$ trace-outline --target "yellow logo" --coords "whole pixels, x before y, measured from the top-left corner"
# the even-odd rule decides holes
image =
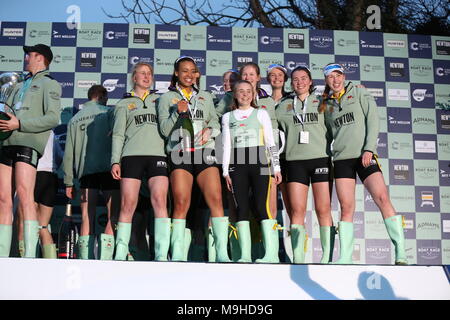
[[[132,103],[128,104],[128,109],[131,110],[135,110],[136,108],[136,104],[135,103]]]
[[[176,104],[181,100],[177,98],[173,98],[171,102],[173,103],[171,104]]]
[[[290,103],[287,107],[287,111],[292,111],[293,109],[293,105],[291,104]]]

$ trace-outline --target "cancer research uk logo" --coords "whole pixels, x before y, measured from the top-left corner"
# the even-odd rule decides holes
[[[128,49],[128,70],[131,70],[138,62],[142,62],[147,63],[151,65],[153,65],[154,50],[152,49],[137,49],[132,48]]]
[[[432,58],[432,54],[431,37],[429,36],[417,35],[409,34],[408,37],[408,44],[409,57],[412,58]]]
[[[433,60],[434,75],[434,79],[435,83],[440,84],[450,84],[450,60]]]
[[[283,52],[283,30],[281,29],[259,28],[258,31],[259,42],[258,47],[259,51],[264,52]]]
[[[290,71],[291,71],[297,67],[300,66],[308,67],[309,63],[309,55],[307,54],[299,54],[285,53],[284,56],[284,66]]]
[[[126,24],[116,24],[104,23],[104,28],[103,47],[128,47],[128,38],[129,26]]]

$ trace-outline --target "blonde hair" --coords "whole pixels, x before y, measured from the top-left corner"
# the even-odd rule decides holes
[[[148,67],[151,73],[153,79],[154,73],[153,68],[149,63],[143,62],[137,62],[133,67],[131,71],[131,78],[132,84],[134,87],[134,83],[133,79],[136,74],[138,68],[144,66]]]

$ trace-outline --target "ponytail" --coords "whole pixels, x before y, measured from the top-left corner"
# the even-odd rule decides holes
[[[319,107],[319,113],[324,113],[327,108],[327,101],[329,98],[329,96],[331,89],[327,83],[325,86],[325,87],[324,91],[322,95],[322,101]],[[330,112],[333,112],[333,106],[330,107]]]

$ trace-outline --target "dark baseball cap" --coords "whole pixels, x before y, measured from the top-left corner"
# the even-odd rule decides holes
[[[43,55],[47,59],[49,63],[51,62],[53,58],[53,54],[50,47],[44,44],[37,44],[33,46],[23,46],[23,49],[26,54],[30,53],[31,52],[35,52]]]

